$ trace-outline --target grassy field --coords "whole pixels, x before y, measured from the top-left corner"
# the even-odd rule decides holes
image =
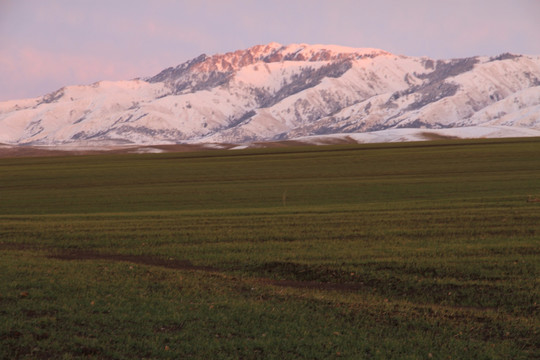
[[[539,319],[540,216],[540,190],[540,138],[311,147],[183,153],[0,159],[0,359],[143,359],[333,359],[536,359],[540,353]]]

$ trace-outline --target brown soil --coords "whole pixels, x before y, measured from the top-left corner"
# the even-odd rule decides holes
[[[300,289],[330,290],[341,291],[358,291],[363,288],[365,288],[365,286],[361,284],[349,283],[331,283],[311,281],[280,280],[266,279],[259,279],[260,282],[276,286]]]
[[[33,147],[25,147],[16,146],[12,147],[0,147],[0,158],[21,157],[39,157],[60,156],[71,155],[65,151],[51,150],[41,149]]]
[[[78,251],[72,250],[67,252],[51,255],[48,257],[63,260],[100,260],[119,261],[152,266],[156,266],[170,269],[189,270],[195,270],[207,272],[223,272],[215,267],[195,265],[188,260],[165,259],[146,255],[136,255],[118,254],[100,253],[86,250]],[[337,291],[356,291],[362,288],[362,284],[342,283],[327,283],[311,281],[278,280],[263,278],[254,279],[261,283],[276,286],[301,289],[336,290]]]
[[[38,250],[39,248],[34,245],[27,244],[21,243],[0,243],[0,250],[16,250],[20,251],[25,250]]]
[[[427,140],[442,140],[459,139],[459,137],[455,136],[445,135],[429,132],[422,132],[421,135],[422,136]]]
[[[101,253],[88,250],[70,250],[65,252],[48,255],[49,258],[69,261],[86,260],[105,260],[117,262],[126,262],[136,264],[161,267],[163,268],[213,273],[224,274],[223,270],[209,266],[194,265],[188,260],[167,259],[146,255],[135,255],[123,254]],[[365,285],[360,283],[335,283],[311,281],[285,280],[279,280],[267,278],[251,278],[250,280],[262,284],[286,288],[316,290],[327,291],[356,292],[366,289]],[[24,244],[0,243],[0,250],[19,250],[38,249],[37,247]],[[468,307],[447,305],[438,307],[464,311],[495,311],[497,308],[479,307]],[[32,316],[32,313],[28,313],[27,316]]]
[[[210,150],[212,149],[202,144],[197,144],[189,145],[185,144],[169,145],[137,146],[105,146],[101,148],[96,147],[95,149],[89,148],[81,150],[68,150],[54,147],[48,148],[37,146],[7,146],[0,144],[0,158],[27,157],[40,157],[63,156],[91,155],[108,154],[150,153],[155,150],[159,150],[163,152],[188,152]],[[222,149],[228,149],[233,147],[233,145],[222,144]]]
[[[71,149],[67,149],[60,147],[28,146],[12,146],[0,144],[0,158],[31,157],[71,156],[84,155],[115,154],[149,153],[160,152],[168,153],[179,152],[185,152],[208,151],[219,149],[224,150],[232,149],[238,145],[233,144],[218,144],[214,147],[210,144],[186,144],[152,145],[147,146],[137,145],[115,145],[91,148],[82,148],[81,150]],[[274,148],[310,145],[303,142],[290,140],[285,141],[269,142],[258,142],[250,145],[251,148]],[[337,143],[349,143],[349,140],[334,142]],[[329,140],[328,144],[334,143]]]
[[[165,268],[185,270],[198,270],[212,272],[218,271],[217,269],[207,266],[202,266],[194,265],[188,260],[183,260],[167,259],[145,255],[112,254],[94,252],[85,250],[83,251],[72,251],[74,250],[63,253],[51,255],[48,257],[63,260],[104,260],[128,262],[138,264],[162,267]]]

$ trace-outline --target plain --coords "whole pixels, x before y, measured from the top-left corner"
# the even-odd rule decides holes
[[[90,358],[103,359],[160,358],[371,359],[475,358],[480,359],[532,359],[539,355],[538,281],[540,258],[540,138],[531,138],[283,148],[156,154],[13,158],[0,159],[0,358]]]

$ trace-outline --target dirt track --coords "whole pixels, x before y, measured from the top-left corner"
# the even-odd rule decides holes
[[[222,272],[221,270],[210,266],[201,266],[192,264],[189,260],[184,260],[166,259],[145,255],[133,255],[121,254],[101,253],[84,250],[77,251],[71,250],[66,252],[47,256],[50,258],[75,261],[80,260],[105,260],[119,262],[127,262],[136,264],[161,267],[170,269],[191,270],[218,273]],[[256,278],[255,281],[265,284],[277,286],[304,289],[334,290],[339,291],[357,291],[364,287],[362,284],[346,283],[327,283],[312,281],[279,280],[264,278]]]

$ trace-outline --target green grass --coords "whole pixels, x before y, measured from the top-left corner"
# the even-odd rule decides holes
[[[429,359],[534,359],[539,353],[538,283],[540,260],[540,202],[526,201],[540,196],[540,138],[311,147],[189,153],[0,159],[0,359],[62,358],[129,359],[136,358],[263,359]]]

